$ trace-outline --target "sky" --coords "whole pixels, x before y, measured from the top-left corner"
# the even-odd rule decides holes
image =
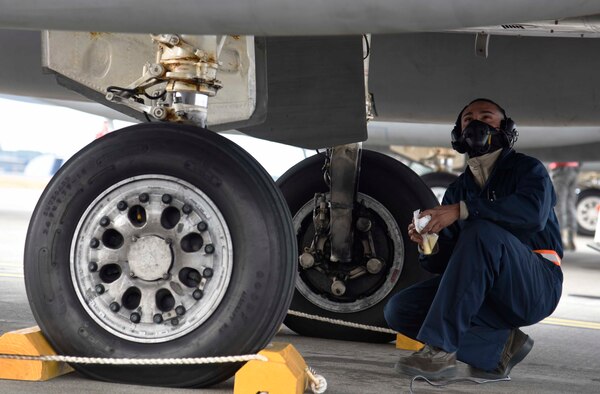
[[[3,118],[0,128],[0,148],[5,151],[30,150],[53,154],[65,160],[94,140],[98,133],[102,132],[106,118],[58,106],[31,103],[0,98],[0,114]],[[233,135],[229,134],[225,136],[244,148],[258,160],[272,176],[278,177],[295,164],[315,152],[290,146],[257,139],[243,135]],[[127,122],[115,121],[113,126],[117,129],[128,126]]]

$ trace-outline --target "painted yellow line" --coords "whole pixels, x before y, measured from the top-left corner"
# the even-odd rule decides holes
[[[600,330],[600,323],[575,320],[557,318],[549,317],[540,322],[544,324],[555,325],[571,327],[582,328],[586,328]]]
[[[12,274],[0,273],[0,277],[4,277],[19,278],[24,278],[24,275],[22,274]]]

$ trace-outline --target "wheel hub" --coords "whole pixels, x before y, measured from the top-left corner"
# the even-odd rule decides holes
[[[126,179],[106,189],[87,207],[75,231],[71,245],[71,277],[81,305],[98,324],[116,336],[136,342],[147,343],[166,342],[187,334],[205,322],[218,308],[227,290],[233,270],[232,240],[226,222],[214,202],[199,189],[181,179],[163,175],[143,175]]]
[[[131,246],[128,253],[128,259],[130,270],[130,275],[147,281],[152,281],[168,277],[168,272],[173,260],[172,252],[170,246],[170,240],[166,240],[157,236],[151,235],[139,238],[133,237]]]
[[[317,251],[317,259],[311,253],[305,252],[299,257],[299,274],[296,287],[305,298],[315,305],[323,309],[339,313],[352,313],[367,309],[384,299],[392,290],[400,277],[404,260],[404,245],[400,229],[390,212],[376,200],[362,193],[358,193],[357,200],[378,219],[368,225],[359,219],[356,224],[358,231],[371,232],[376,239],[375,243],[379,245],[378,250],[385,250],[385,255],[376,258],[360,256],[357,252],[364,250],[361,239],[355,235],[353,261],[349,263],[334,263],[329,261],[327,245],[323,248],[325,255]],[[309,247],[314,232],[313,217],[314,200],[310,200],[294,215],[293,222],[299,243],[299,251]],[[340,276],[346,278],[345,282],[339,281]],[[321,265],[315,260],[321,260]]]

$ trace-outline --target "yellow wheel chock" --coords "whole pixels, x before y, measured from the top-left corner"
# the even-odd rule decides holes
[[[421,349],[424,345],[424,344],[418,341],[412,339],[399,333],[398,332],[396,339],[396,347],[397,349],[417,351]]]
[[[5,379],[35,381],[44,381],[74,371],[69,365],[63,362],[32,360],[0,359],[0,379]],[[37,326],[5,333],[0,338],[0,353],[5,354],[19,354],[31,356],[50,355],[56,355],[56,353],[47,341]]]
[[[258,353],[266,357],[268,361],[253,360],[246,363],[235,375],[234,394],[255,394],[259,393],[278,394],[302,394],[310,387],[316,392],[324,392],[326,388],[326,382],[322,378],[322,385],[319,390],[315,390],[314,383],[320,378],[314,375],[298,351],[291,344],[281,343],[273,343]]]

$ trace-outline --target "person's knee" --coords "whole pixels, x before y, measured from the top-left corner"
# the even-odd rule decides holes
[[[407,300],[404,299],[402,292],[401,292],[394,295],[387,303],[384,308],[384,317],[389,327],[399,332],[404,332],[406,327],[408,309],[406,304]]]
[[[395,302],[395,295],[387,303],[384,308],[384,317],[389,327],[393,329],[398,330],[398,326],[400,325],[400,321],[399,317],[401,314],[397,309],[397,302]]]
[[[463,241],[466,240],[470,242],[480,242],[484,244],[490,244],[490,239],[494,238],[498,241],[502,240],[509,234],[507,230],[492,222],[487,220],[474,220],[467,223],[461,231],[460,237]]]

